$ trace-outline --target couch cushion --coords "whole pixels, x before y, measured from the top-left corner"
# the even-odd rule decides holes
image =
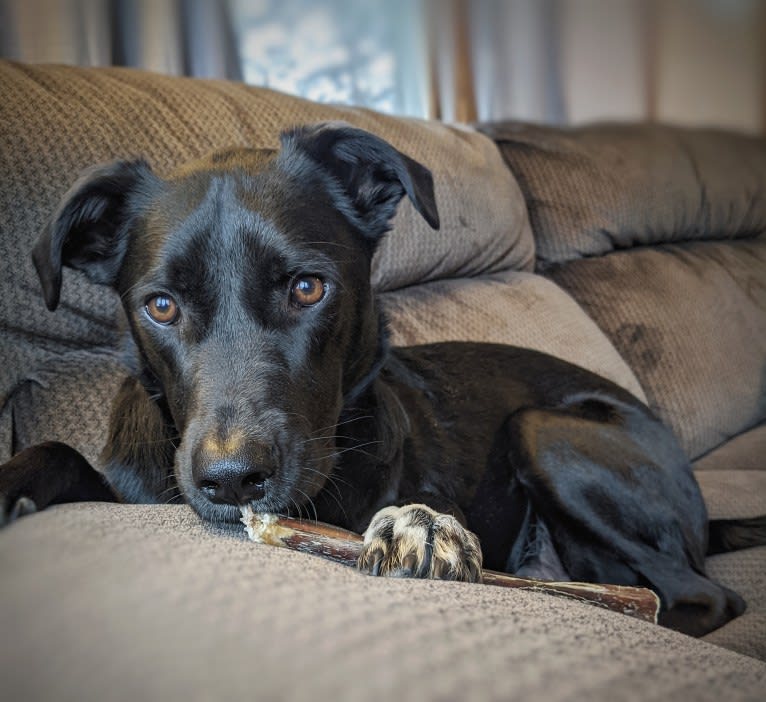
[[[61,506],[23,519],[0,533],[2,650],[0,676],[7,699],[107,700],[166,699],[191,701],[217,699],[364,700],[611,700],[656,699],[735,700],[756,699],[766,681],[765,663],[650,624],[579,602],[534,593],[458,583],[370,578],[324,560],[244,541],[241,530],[233,534],[205,527],[186,506],[126,506],[94,504]]]
[[[698,471],[695,475],[700,486],[708,511],[709,519],[745,518],[766,515],[766,470],[739,470],[727,469]]]
[[[766,471],[766,422],[735,437],[696,460],[693,464],[694,471],[721,470],[757,470]]]
[[[746,517],[755,517],[766,513],[766,470],[708,470],[695,472],[710,519],[738,519]]]
[[[14,446],[18,450],[46,441],[62,441],[81,452],[93,465],[99,465],[99,457],[107,438],[108,421],[112,402],[128,372],[119,355],[104,349],[71,351],[46,360],[29,373],[28,378],[13,391],[3,413],[13,414]],[[9,446],[0,447],[0,452],[7,451]]]
[[[509,122],[483,125],[479,127],[496,141],[525,194],[537,247],[538,265],[542,269],[549,265],[636,246],[682,241],[751,237],[766,230],[766,140],[728,132],[648,125],[597,124],[567,129]]]
[[[551,281],[535,274],[522,272],[509,272],[479,279],[438,281],[383,295],[384,307],[391,322],[392,341],[396,346],[445,341],[482,341],[515,345],[545,352],[586,368],[617,383],[645,402],[646,398],[634,374],[603,333],[569,295]]]
[[[599,258],[578,260],[548,269],[548,275],[570,293],[601,327],[637,375],[653,410],[675,430],[692,460],[766,418],[766,396],[763,385],[766,374],[766,238],[725,242],[701,242],[653,247],[615,253]]]

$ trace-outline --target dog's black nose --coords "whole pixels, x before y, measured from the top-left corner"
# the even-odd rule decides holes
[[[241,460],[225,458],[212,462],[199,471],[195,471],[195,483],[199,490],[212,502],[218,504],[244,505],[252,501],[261,499],[265,496],[264,482],[274,471],[264,466],[256,467]]]

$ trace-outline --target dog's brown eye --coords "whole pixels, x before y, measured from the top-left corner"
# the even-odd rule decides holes
[[[319,278],[315,276],[301,276],[293,281],[291,289],[291,301],[300,306],[311,306],[317,304],[324,297],[326,290],[325,283]]]
[[[165,325],[170,325],[178,318],[178,307],[175,301],[170,296],[164,295],[158,295],[149,299],[146,304],[145,308],[151,319],[160,324]]]

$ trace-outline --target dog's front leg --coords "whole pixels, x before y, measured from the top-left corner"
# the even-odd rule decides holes
[[[456,517],[451,514],[437,511],[425,504],[417,503],[383,508],[374,515],[364,535],[364,546],[357,565],[361,571],[374,575],[441,579],[477,582],[481,580],[482,555],[478,537],[464,527]]]
[[[80,501],[115,501],[116,497],[101,474],[97,472],[79,452],[63,443],[49,442],[26,448],[0,467],[0,527],[20,517],[42,509],[51,504]]]

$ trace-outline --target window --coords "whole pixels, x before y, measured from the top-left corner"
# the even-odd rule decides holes
[[[390,113],[425,117],[428,113],[427,62],[421,3],[416,0],[389,0],[385,3],[366,0],[230,0],[243,68],[243,77],[246,82],[302,96],[316,101],[352,104]]]

